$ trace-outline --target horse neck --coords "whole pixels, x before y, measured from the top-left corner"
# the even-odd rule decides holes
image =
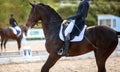
[[[46,38],[51,36],[49,35],[53,35],[52,36],[57,34],[59,32],[62,20],[62,19],[56,12],[51,10],[48,8],[46,9],[49,10],[44,12],[43,11],[44,15],[42,18],[42,24],[44,33]],[[46,12],[50,12],[46,14],[45,15]],[[48,15],[49,15],[49,16],[48,17]]]
[[[55,23],[55,19],[53,22],[53,20],[47,21],[49,20],[43,20],[42,23],[43,30],[46,38],[49,37],[51,36],[49,35],[53,35],[54,33],[54,35],[58,33],[60,29],[61,23],[62,22],[58,20],[58,22],[56,21]]]
[[[25,29],[23,25],[22,25],[20,26],[19,26],[23,34],[24,31],[25,33]]]

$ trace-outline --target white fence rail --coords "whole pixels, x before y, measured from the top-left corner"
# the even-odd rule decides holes
[[[47,59],[48,55],[49,54],[45,51],[29,51],[32,53],[32,57],[29,53],[29,52],[22,50],[24,51],[18,52],[1,52],[0,55],[0,64],[6,64],[11,63],[15,63],[28,62],[42,61],[43,61]],[[28,53],[28,54],[27,55],[27,53]]]
[[[16,63],[25,62],[29,62],[42,61],[46,61],[48,57],[48,53],[45,51],[32,51],[32,56],[24,56],[24,52],[8,52],[0,53],[0,64]],[[59,60],[70,60],[73,59],[71,60],[76,59],[81,59],[94,58],[94,52],[90,52],[88,53],[83,55],[72,57],[63,57]],[[113,57],[114,56],[120,56],[120,51],[114,51],[111,56]]]
[[[25,57],[26,56],[26,57],[28,56],[27,53],[29,52],[25,50],[19,52],[2,52],[0,53],[0,58],[4,58],[4,57],[22,57],[22,56]],[[29,56],[39,56],[41,53],[43,53],[43,51],[30,51],[30,53]],[[31,53],[33,53],[31,54]],[[29,49],[30,50],[30,49]],[[27,56],[26,55],[27,55]]]
[[[21,50],[22,51],[12,52],[0,52],[0,64],[16,63],[27,62],[44,61],[48,58],[48,54],[47,51],[43,50],[36,51],[32,51],[31,48],[30,48],[26,46],[26,47]],[[73,59],[83,59],[90,58],[94,58],[94,52],[90,52],[88,53],[83,55],[72,57],[64,57],[60,60],[65,60],[68,59],[66,60]],[[120,41],[116,49],[112,54],[111,56],[120,56]]]

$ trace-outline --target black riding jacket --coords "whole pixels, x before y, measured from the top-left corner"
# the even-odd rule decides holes
[[[10,18],[9,20],[10,26],[15,27],[17,24],[16,20],[14,18]]]
[[[72,40],[74,36],[78,36],[81,31],[83,28],[85,24],[85,20],[87,16],[89,8],[89,1],[84,1],[80,3],[78,7],[78,9],[75,15],[73,16],[71,16],[67,19],[74,19],[75,21],[75,26],[73,27],[73,31],[71,33]],[[76,28],[76,26],[77,26],[77,27]]]

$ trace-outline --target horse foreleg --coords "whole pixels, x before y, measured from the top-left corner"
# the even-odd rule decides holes
[[[61,56],[55,55],[49,55],[49,56],[46,62],[43,67],[42,66],[41,72],[49,72],[49,70],[58,60],[59,58],[60,60]]]
[[[2,52],[2,47],[4,39],[1,38],[1,50]]]
[[[6,44],[8,40],[7,38],[4,42],[4,49],[6,52]]]
[[[17,39],[18,49],[19,51],[21,47],[21,39]]]
[[[1,52],[2,50],[2,41],[1,43]]]

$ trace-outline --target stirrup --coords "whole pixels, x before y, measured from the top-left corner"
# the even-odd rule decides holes
[[[58,51],[58,55],[67,56],[69,56],[69,54],[65,52],[63,48]]]
[[[62,48],[58,51],[58,55],[63,55],[63,48]]]

